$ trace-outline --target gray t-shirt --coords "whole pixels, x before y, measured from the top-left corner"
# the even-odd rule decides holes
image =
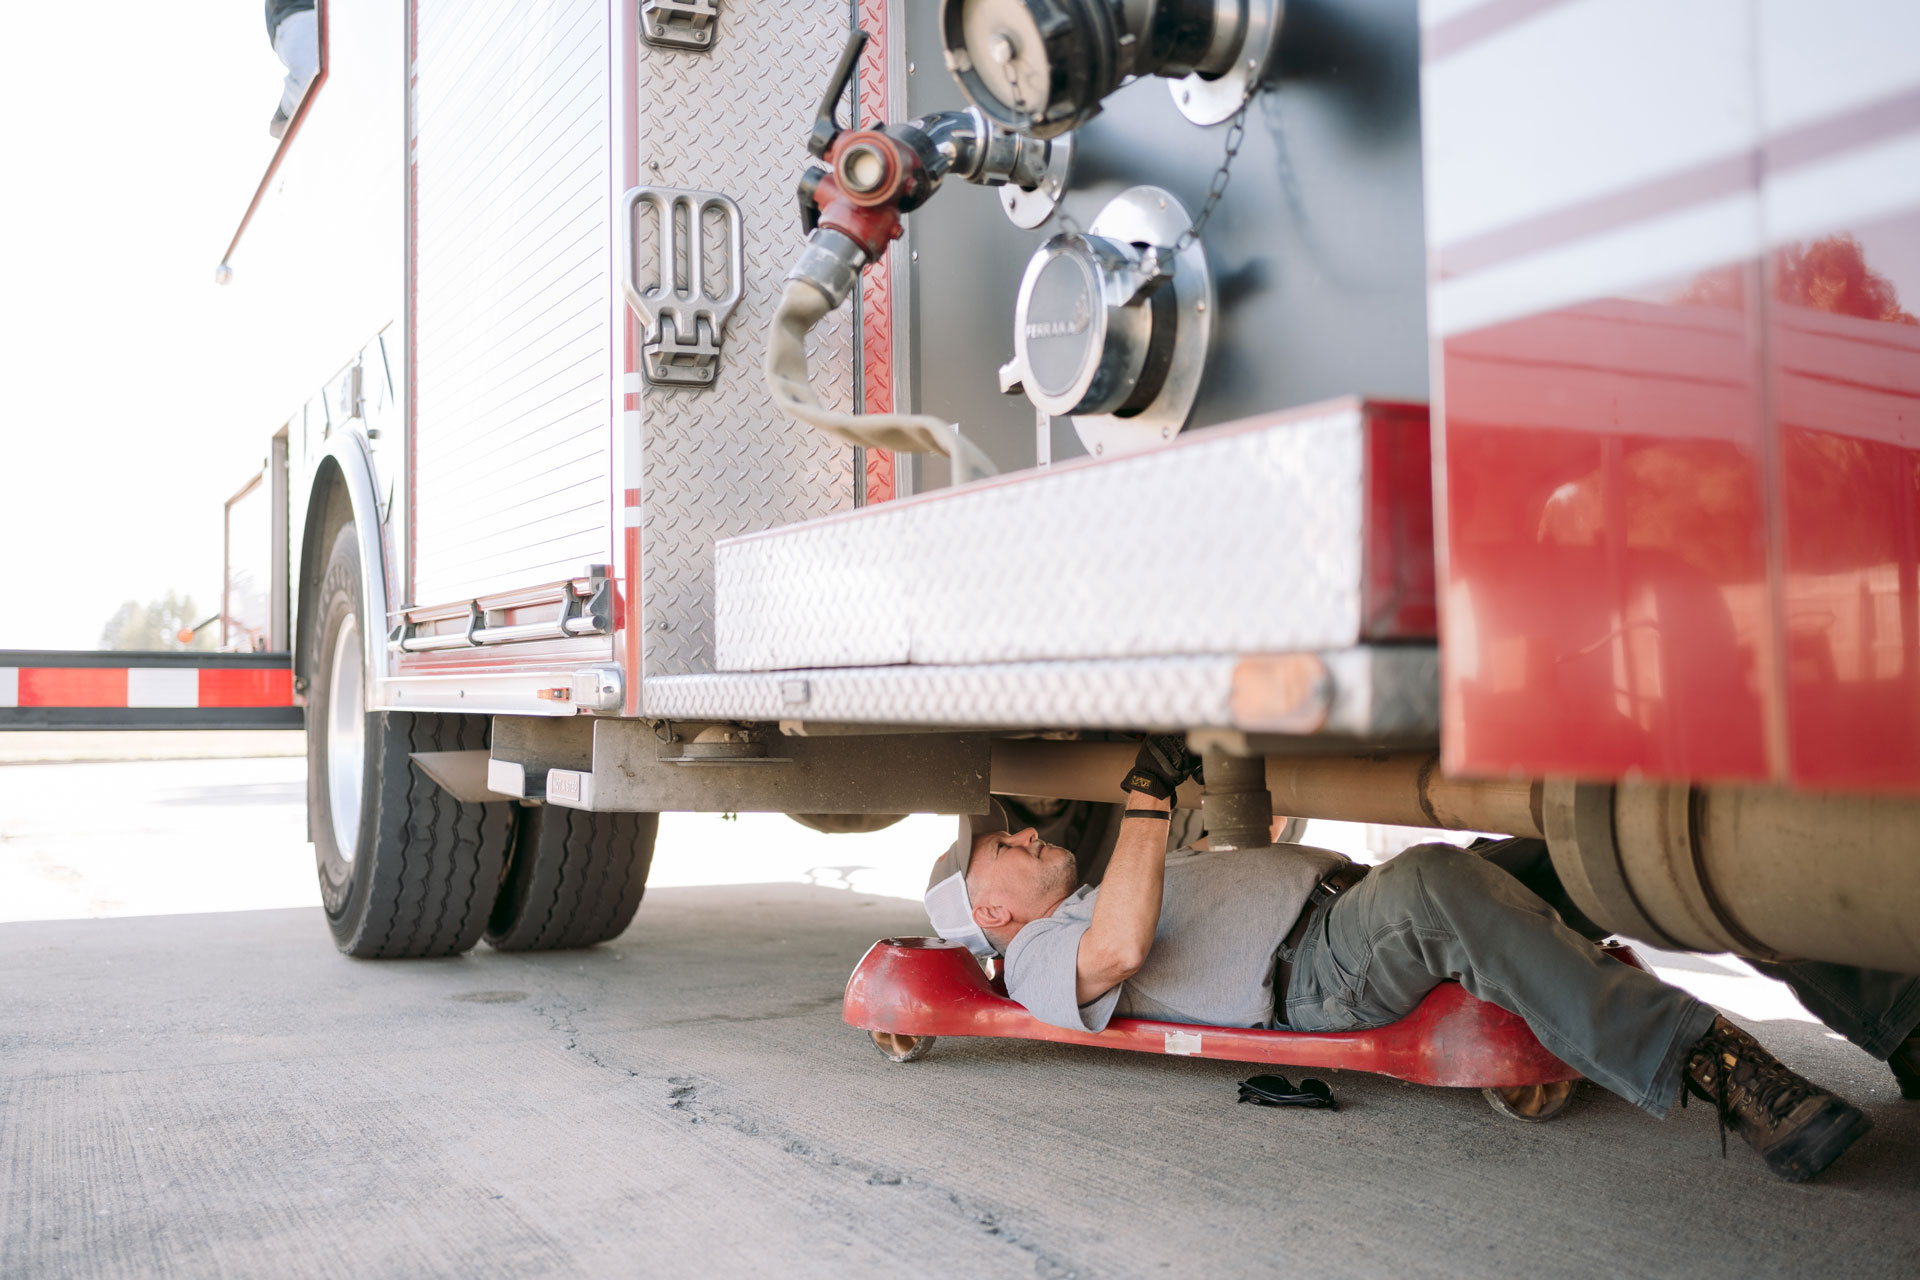
[[[1004,960],[1009,995],[1043,1022],[1067,1029],[1100,1032],[1115,1015],[1215,1026],[1266,1027],[1274,1024],[1273,970],[1276,953],[1321,877],[1347,860],[1337,853],[1298,844],[1254,849],[1206,851],[1181,850],[1168,854],[1161,912],[1149,956],[1138,973],[1086,1005],[1077,1004],[1076,966],[1079,941],[1089,927],[1100,889],[1083,885],[1049,916],[1025,925],[1011,942]]]

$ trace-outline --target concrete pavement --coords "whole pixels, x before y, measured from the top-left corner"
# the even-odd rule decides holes
[[[377,963],[338,957],[314,909],[0,925],[0,1275],[1193,1275],[1909,1275],[1920,1260],[1920,1106],[1899,1102],[1881,1066],[1801,1022],[1759,1028],[1785,1057],[1856,1097],[1878,1128],[1819,1184],[1778,1185],[1738,1142],[1721,1162],[1711,1112],[1698,1107],[1658,1123],[1597,1092],[1556,1122],[1531,1127],[1496,1118],[1477,1095],[1331,1072],[1338,1114],[1235,1107],[1236,1065],[990,1041],[942,1041],[922,1063],[891,1065],[838,1019],[838,997],[849,966],[873,937],[922,928],[912,904],[798,884],[656,890],[619,943],[582,953]]]
[[[821,837],[773,816],[669,816],[646,903],[622,940],[588,952],[393,963],[347,961],[330,947],[303,842],[301,760],[12,765],[1,769],[0,1019],[0,1276],[1069,1276],[1907,1276],[1920,1269],[1920,1105],[1900,1102],[1885,1069],[1805,1020],[1783,989],[1722,958],[1670,957],[1668,974],[1747,1019],[1786,1059],[1865,1105],[1877,1129],[1817,1184],[1779,1185],[1737,1140],[1723,1163],[1711,1113],[1697,1106],[1660,1123],[1595,1092],[1555,1122],[1531,1127],[1494,1117],[1476,1093],[1419,1088],[1350,1073],[1325,1073],[1343,1106],[1337,1114],[1237,1108],[1238,1065],[1003,1042],[945,1040],[921,1063],[889,1064],[837,1016],[845,974],[873,938],[926,929],[911,893],[949,825],[921,817],[868,837]]]
[[[37,731],[0,731],[0,764],[70,762],[141,761],[185,759],[193,760],[305,756],[304,733],[299,730],[231,730]]]

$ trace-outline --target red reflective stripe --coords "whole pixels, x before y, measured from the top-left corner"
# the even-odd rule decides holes
[[[18,678],[18,707],[126,707],[128,693],[128,671],[123,668],[20,668]]]
[[[126,707],[128,703],[128,668],[38,668],[18,668],[18,707]],[[277,707],[294,705],[291,668],[205,669],[198,670],[197,703],[199,707]]]
[[[893,413],[897,409],[892,378],[894,271],[899,262],[898,252],[889,252],[861,276],[861,370],[862,412],[873,414]],[[862,56],[857,84],[858,124],[862,127],[883,125],[890,117],[889,47],[904,35],[889,29],[886,0],[859,0],[859,24],[871,36]],[[873,504],[892,500],[896,495],[894,455],[889,451],[871,447],[865,450],[865,474],[855,478],[855,486],[864,486],[864,503]]]
[[[294,700],[291,668],[203,669],[199,670],[198,705],[202,707],[290,706]]]

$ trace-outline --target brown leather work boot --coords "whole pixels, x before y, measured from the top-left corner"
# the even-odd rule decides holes
[[[1903,1098],[1910,1100],[1920,1100],[1920,1033],[1908,1037],[1889,1057],[1888,1063],[1894,1074]]]
[[[1791,1182],[1806,1181],[1822,1171],[1871,1128],[1871,1121],[1855,1107],[1785,1067],[1746,1032],[1719,1016],[1691,1052],[1683,1074],[1688,1092],[1715,1105],[1720,1115],[1723,1156],[1726,1129],[1730,1124],[1779,1177]]]

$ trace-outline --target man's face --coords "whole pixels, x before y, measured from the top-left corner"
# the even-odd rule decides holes
[[[984,834],[974,841],[967,877],[968,890],[977,909],[1006,913],[1006,923],[995,927],[1013,929],[1050,913],[1076,886],[1078,875],[1075,861],[1070,850],[1044,842],[1033,828],[1017,832]]]

